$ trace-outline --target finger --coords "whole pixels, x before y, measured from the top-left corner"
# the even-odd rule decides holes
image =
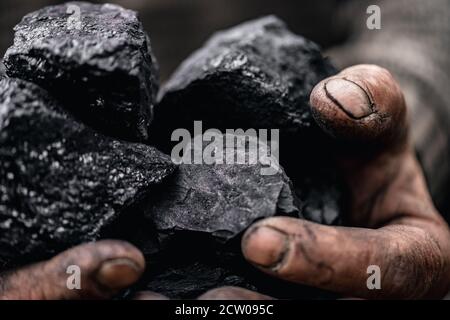
[[[324,226],[301,220],[284,217],[276,217],[261,221],[249,229],[244,236],[242,243],[242,250],[246,259],[263,271],[274,276],[290,281],[340,293],[345,295],[366,298],[424,298],[441,297],[449,289],[448,276],[448,262],[443,259],[443,250],[449,250],[448,246],[439,246],[450,238],[436,239],[421,228],[410,226],[393,225],[377,230]],[[369,277],[368,266],[379,266],[381,290],[371,290],[367,283]]]
[[[198,300],[273,300],[273,298],[256,292],[241,288],[237,287],[233,287],[229,286],[230,287],[224,287],[213,289],[209,291],[198,297]]]
[[[310,98],[314,117],[321,127],[339,140],[352,143],[340,144],[336,154],[336,159],[350,190],[350,206],[347,218],[351,225],[371,227],[378,227],[398,218],[399,214],[406,216],[420,217],[436,220],[437,216],[427,190],[425,179],[412,149],[408,142],[408,131],[405,100],[398,84],[387,70],[373,65],[359,65],[344,70],[336,76],[324,80],[315,87]]]
[[[25,267],[5,274],[1,276],[0,299],[47,299],[51,300],[68,299],[105,299],[111,297],[138,280],[145,267],[145,261],[140,251],[130,244],[122,241],[106,240],[79,246],[64,252],[50,260]],[[68,281],[73,280],[67,272],[69,266],[77,266],[80,271],[80,289],[68,285]]]
[[[161,294],[149,291],[143,291],[136,293],[132,298],[132,300],[169,300],[169,298]]]
[[[313,89],[310,98],[313,116],[320,127],[334,137],[347,141],[390,144],[397,141],[404,142],[407,130],[406,111],[405,101],[401,89],[390,73],[386,69],[373,65],[358,65],[344,70],[337,75],[322,81]]]

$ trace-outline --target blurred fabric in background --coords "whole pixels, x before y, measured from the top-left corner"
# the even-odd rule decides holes
[[[167,79],[180,62],[201,45],[215,31],[233,26],[243,21],[269,14],[276,14],[289,25],[290,29],[318,43],[325,49],[334,48],[327,52],[340,68],[358,63],[375,63],[388,68],[400,82],[410,108],[412,136],[420,160],[425,170],[432,194],[442,213],[448,217],[450,169],[450,91],[448,87],[450,80],[450,0],[376,0],[370,1],[360,0],[203,0],[112,0],[91,2],[111,2],[138,11],[152,42],[161,70],[161,81]],[[18,23],[25,14],[45,6],[65,2],[50,0],[1,0],[0,5],[0,51],[1,57],[12,42],[14,25]],[[369,30],[366,26],[367,8],[371,3],[381,6],[382,30]]]

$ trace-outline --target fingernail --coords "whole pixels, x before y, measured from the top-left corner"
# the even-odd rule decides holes
[[[285,234],[271,227],[263,226],[258,226],[250,229],[244,237],[243,244],[243,253],[247,260],[248,260],[252,263],[265,268],[275,269],[279,267],[289,248],[288,238]]]
[[[126,287],[136,282],[139,278],[142,273],[142,269],[138,265],[138,264],[131,260],[126,258],[115,259],[106,261],[102,264],[96,276],[97,281],[104,286],[111,289],[121,289]]]
[[[354,82],[344,79],[332,79],[325,84],[325,90],[328,97],[351,118],[358,119],[364,118],[373,113],[370,99],[365,90]]]

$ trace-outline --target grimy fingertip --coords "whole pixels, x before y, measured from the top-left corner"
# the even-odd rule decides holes
[[[378,143],[386,144],[406,141],[407,126],[406,107],[403,95],[398,84],[390,73],[385,69],[370,65],[361,65],[346,69],[337,75],[321,81],[313,90],[310,97],[310,103],[314,119],[323,130],[333,137],[344,141]]]

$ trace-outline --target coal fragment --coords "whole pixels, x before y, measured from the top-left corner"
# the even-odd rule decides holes
[[[174,171],[174,166],[169,157],[149,146],[133,143],[127,143],[110,139],[77,122],[60,107],[44,90],[33,84],[20,80],[7,78],[0,81],[0,262],[12,265],[28,261],[41,260],[74,245],[100,238],[103,231],[120,219],[127,218],[132,220],[129,210],[151,192],[151,188],[160,183]]]
[[[224,150],[220,155],[220,162],[216,161],[211,164],[192,164],[182,163],[172,177],[168,179],[162,195],[151,202],[151,206],[148,210],[148,216],[158,231],[162,233],[173,233],[179,231],[186,231],[201,232],[210,234],[219,241],[226,241],[239,234],[257,220],[280,214],[301,217],[298,207],[298,203],[290,180],[273,156],[271,165],[272,171],[263,171],[269,166],[258,161],[254,162],[236,163],[236,159],[261,159],[257,149],[246,147],[239,147],[239,138],[234,135],[224,135],[217,139],[223,139]],[[226,145],[227,136],[234,140],[233,145]],[[194,150],[194,152],[203,152],[209,144],[205,142],[202,150]],[[192,145],[196,144],[192,139]],[[194,154],[191,159],[195,158]]]
[[[158,88],[156,61],[152,53],[149,39],[137,17],[137,13],[112,4],[97,5],[84,2],[70,2],[66,4],[46,7],[25,16],[15,28],[14,45],[7,50],[4,60],[8,76],[20,78],[36,83],[64,102],[64,106],[84,122],[110,136],[133,141],[145,141],[148,137],[148,127],[152,118],[152,110]]]
[[[290,137],[298,142],[300,138],[311,135],[310,131],[316,127],[309,106],[309,96],[312,89],[320,80],[335,73],[333,66],[321,55],[319,47],[312,42],[289,31],[283,22],[274,16],[270,16],[241,24],[228,30],[216,33],[205,45],[184,61],[162,89],[158,98],[159,102],[155,109],[154,137],[163,149],[170,140],[170,134],[174,128],[191,128],[193,120],[202,120],[205,128],[216,128],[223,130],[229,128],[280,129],[281,135]]]

